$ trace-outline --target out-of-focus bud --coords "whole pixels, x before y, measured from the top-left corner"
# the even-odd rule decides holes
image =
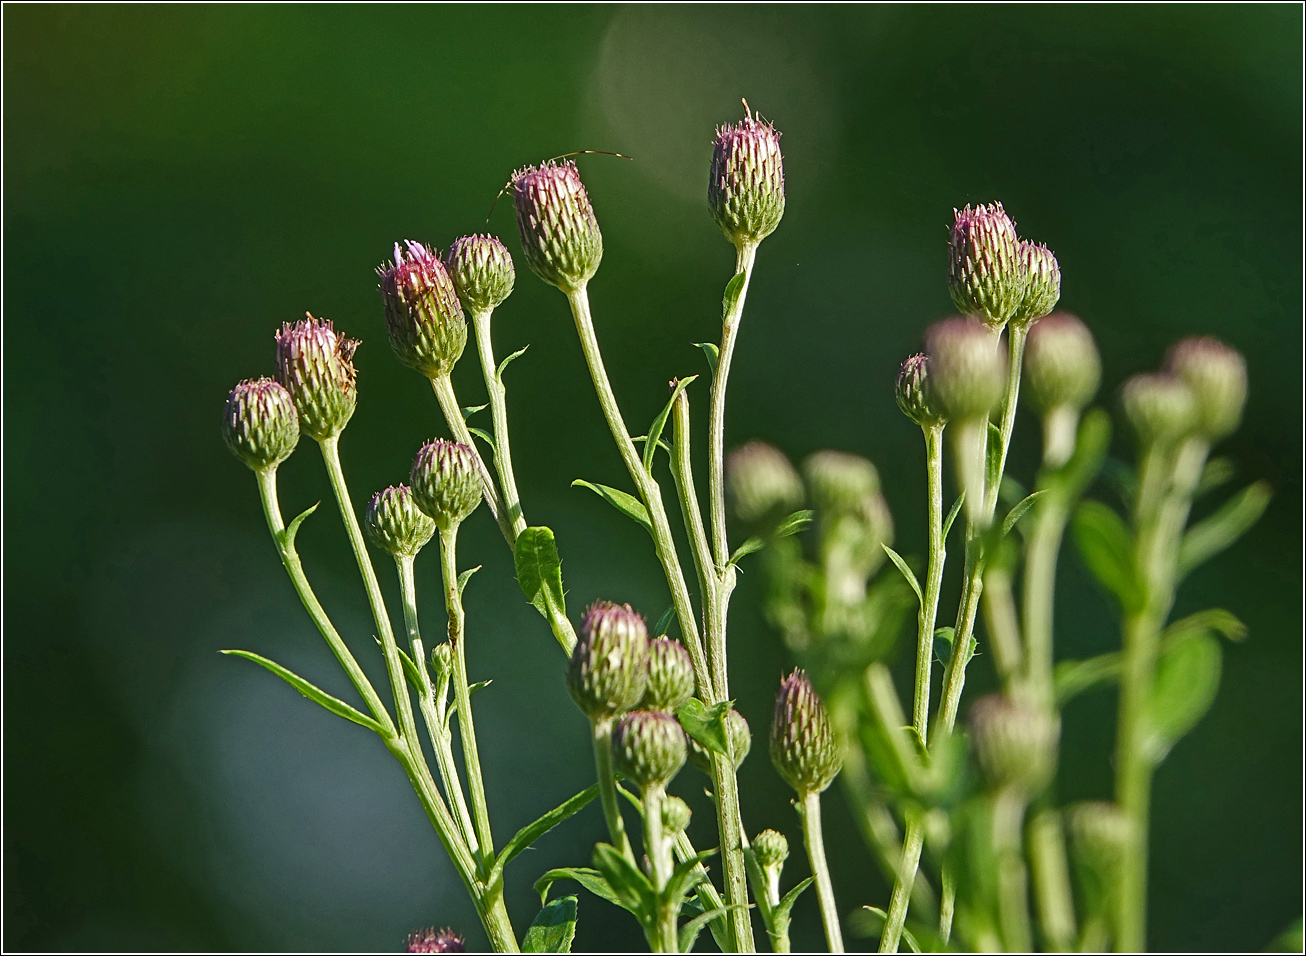
[[[295,323],[285,323],[276,335],[276,379],[291,395],[298,413],[301,432],[319,442],[339,435],[353,414],[357,397],[356,374],[352,358],[359,342],[336,333],[330,321],[316,319],[310,315]]]
[[[824,449],[813,454],[803,464],[810,498],[818,515],[821,554],[825,568],[827,601],[851,607],[860,605],[865,598],[866,582],[886,558],[882,545],[891,543],[893,535],[892,516],[881,494],[878,473],[871,462],[858,456]]]
[[[930,357],[922,352],[911,356],[903,362],[895,382],[895,397],[899,407],[907,417],[923,428],[935,427],[945,423],[947,419],[932,396],[930,378]]]
[[[766,829],[757,834],[752,843],[752,849],[759,865],[765,869],[782,867],[788,857],[790,850],[787,838],[776,830]]]
[[[785,203],[783,162],[779,144],[780,134],[771,124],[755,119],[750,115],[742,123],[725,125],[717,130],[709,176],[708,201],[712,216],[728,239],[735,245],[760,242],[776,229],[784,213]]]
[[[415,556],[430,540],[437,529],[435,522],[418,508],[411,489],[403,484],[389,487],[373,496],[367,510],[365,526],[369,539],[379,548],[394,556]]]
[[[231,392],[223,410],[222,435],[229,450],[252,470],[261,471],[274,467],[289,457],[296,447],[300,433],[298,415],[290,393],[274,380],[264,377],[241,382]]]
[[[568,666],[567,681],[568,690],[582,712],[593,721],[606,720],[637,707],[647,690],[649,643],[646,626],[642,617],[629,606],[600,600],[589,607],[579,637]]]
[[[632,711],[619,718],[613,727],[612,746],[614,764],[619,772],[635,782],[643,790],[653,787],[663,787],[673,779],[685,763],[687,754],[686,736],[678,721],[670,715],[655,711]]]
[[[1045,246],[1026,241],[1021,244],[1020,255],[1022,268],[1025,273],[1025,289],[1021,303],[1012,318],[1013,324],[1026,325],[1049,314],[1060,298],[1061,275],[1055,255]]]
[[[1199,411],[1197,402],[1190,387],[1176,375],[1161,373],[1137,375],[1127,381],[1122,389],[1121,397],[1126,416],[1133,427],[1142,447],[1147,448],[1157,444],[1168,445],[1193,432],[1199,425]]]
[[[1026,275],[1021,256],[1021,243],[1014,224],[999,203],[956,210],[949,242],[949,285],[951,296],[960,312],[1000,327],[1013,317],[1022,303],[1025,295]]]
[[[725,465],[727,488],[735,515],[746,525],[764,527],[772,525],[802,506],[804,495],[802,481],[786,456],[770,445],[754,440],[728,454]]]
[[[1055,718],[1036,708],[994,694],[982,698],[972,706],[971,719],[974,745],[979,762],[986,777],[993,786],[999,788],[1012,788],[1026,795],[1033,795],[1050,780],[1055,769],[1056,751],[1059,729]]]
[[[458,936],[449,927],[437,930],[433,927],[411,933],[408,938],[406,952],[416,954],[445,953],[465,953],[465,943],[462,937]]]
[[[455,288],[443,263],[434,249],[413,241],[406,241],[403,248],[396,242],[393,261],[377,268],[384,304],[387,329],[392,347],[401,362],[430,378],[449,373],[463,353],[467,337],[467,324]]]
[[[1029,334],[1024,359],[1023,373],[1030,398],[1038,409],[1046,414],[1057,407],[1068,407],[1078,411],[1083,409],[1095,395],[1100,383],[1101,367],[1099,355],[1092,334],[1081,320],[1068,313],[1060,312],[1048,316],[1035,324]]]
[[[1076,804],[1067,810],[1067,820],[1072,853],[1078,863],[1094,874],[1105,886],[1116,880],[1119,863],[1132,838],[1133,828],[1128,816],[1113,803],[1093,801]]]
[[[688,651],[678,642],[665,636],[649,641],[648,656],[648,685],[639,708],[673,713],[694,695],[695,679],[691,660]]]
[[[510,295],[514,287],[515,271],[510,253],[500,240],[488,235],[473,235],[456,239],[446,253],[445,264],[451,279],[464,306],[473,313],[493,310]]]
[[[1182,379],[1190,388],[1197,403],[1200,431],[1213,442],[1225,437],[1236,430],[1241,420],[1247,394],[1247,372],[1245,359],[1238,351],[1212,337],[1193,337],[1179,341],[1169,351],[1165,365],[1166,370]]]
[[[860,511],[867,499],[878,495],[880,490],[878,472],[870,461],[852,454],[831,450],[822,450],[809,455],[804,464],[804,471],[812,501],[818,510],[840,512]]]
[[[664,829],[673,835],[685,831],[688,827],[692,816],[692,812],[687,803],[682,799],[673,795],[667,795],[662,802],[662,821]]]
[[[481,501],[482,491],[474,452],[465,445],[444,439],[436,439],[423,445],[415,457],[410,474],[411,487],[416,505],[434,520],[439,529],[446,531],[458,525],[475,510]]]
[[[782,682],[776,701],[771,729],[770,750],[773,763],[780,774],[801,797],[825,790],[841,769],[842,758],[824,706],[804,672],[796,669]]]
[[[954,422],[984,419],[1002,397],[1005,377],[1005,363],[992,333],[981,322],[965,318],[954,318],[937,322],[929,328],[926,335],[931,393],[941,412]]]
[[[544,281],[568,294],[585,286],[598,269],[603,253],[602,237],[595,214],[575,164],[569,161],[558,163],[550,161],[535,167],[526,167],[514,173],[511,183],[522,249],[531,270]]]
[[[751,748],[751,731],[745,718],[736,710],[731,709],[726,716],[726,729],[730,739],[735,770],[739,769]],[[712,772],[711,762],[711,754],[690,737],[689,744],[689,761],[697,769],[710,776]]]

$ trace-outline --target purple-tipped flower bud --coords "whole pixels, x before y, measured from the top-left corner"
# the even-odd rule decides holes
[[[1167,371],[1179,377],[1189,386],[1197,403],[1200,431],[1213,441],[1226,437],[1234,431],[1240,422],[1247,395],[1247,372],[1245,359],[1238,351],[1212,337],[1196,337],[1185,339],[1175,344],[1168,353],[1165,365]]]
[[[773,763],[780,774],[801,797],[826,790],[842,767],[841,754],[823,704],[803,671],[797,669],[782,681],[776,701],[771,731],[770,750]]]
[[[465,445],[443,439],[436,439],[423,445],[415,457],[410,474],[413,497],[418,507],[434,520],[439,529],[446,531],[458,525],[476,509],[482,499],[482,490],[474,452]]]
[[[918,353],[907,358],[902,364],[895,383],[895,396],[898,406],[909,419],[924,428],[936,427],[945,423],[946,418],[932,394],[930,378],[930,360],[928,354]]]
[[[1101,367],[1099,354],[1092,335],[1083,322],[1069,313],[1060,312],[1048,316],[1035,324],[1029,334],[1024,359],[1023,373],[1030,398],[1038,409],[1046,414],[1058,408],[1070,408],[1077,412],[1083,409],[1095,395],[1100,383]]]
[[[1126,416],[1133,427],[1142,447],[1147,448],[1157,444],[1171,444],[1193,432],[1199,424],[1198,404],[1190,387],[1176,375],[1157,373],[1136,375],[1125,383],[1120,394]]]
[[[276,335],[276,379],[291,395],[298,413],[301,432],[318,441],[338,436],[353,415],[357,397],[356,374],[352,358],[359,342],[336,333],[330,321],[316,319],[309,314],[306,319],[293,323],[285,323]]]
[[[392,347],[401,362],[430,378],[449,373],[463,353],[467,337],[467,325],[455,288],[443,263],[434,249],[413,241],[405,241],[403,249],[397,242],[394,248],[394,260],[377,268],[384,303],[387,329]]]
[[[458,295],[465,307],[472,312],[485,312],[493,310],[509,296],[514,287],[515,271],[510,253],[500,240],[488,235],[473,235],[455,240],[446,253],[445,263]]]
[[[618,719],[613,729],[612,746],[614,764],[617,770],[645,790],[654,787],[661,788],[670,782],[684,765],[687,755],[686,735],[675,717],[660,711],[631,711]]]
[[[673,795],[667,795],[662,802],[662,821],[664,829],[673,834],[685,831],[688,827],[692,817],[692,812],[685,800]]]
[[[647,690],[649,645],[646,625],[642,617],[629,606],[599,600],[588,609],[567,670],[568,690],[582,712],[593,721],[606,720],[637,707]]]
[[[1026,795],[1036,793],[1050,780],[1055,768],[1056,751],[1059,729],[1055,718],[1039,709],[993,694],[980,699],[972,706],[971,719],[974,745],[980,765],[990,783],[997,788],[1012,788]]]
[[[726,714],[725,723],[731,746],[734,766],[736,770],[742,765],[751,748],[751,731],[745,718],[736,710],[732,709]],[[689,762],[697,769],[711,777],[712,771],[712,754],[691,738],[689,742]]]
[[[1059,300],[1061,280],[1059,265],[1055,256],[1046,246],[1024,241],[1020,249],[1021,265],[1025,275],[1025,286],[1023,298],[1012,319],[1015,324],[1026,325],[1049,314]]]
[[[403,484],[389,487],[373,496],[367,508],[365,526],[369,539],[379,548],[394,556],[415,556],[430,540],[437,529],[435,522],[418,508],[411,489]]]
[[[406,952],[415,954],[440,953],[465,953],[465,941],[448,928],[437,930],[433,927],[414,932],[408,936]]]
[[[782,867],[789,855],[790,851],[788,840],[784,835],[772,829],[767,829],[760,832],[754,839],[751,846],[758,863],[764,869],[777,868]]]
[[[531,270],[544,281],[568,294],[585,286],[598,269],[603,253],[602,236],[590,201],[575,164],[569,161],[558,163],[550,161],[535,167],[527,167],[514,173],[511,183],[522,249]]]
[[[735,515],[744,523],[751,526],[767,526],[775,523],[802,506],[804,498],[803,486],[799,475],[785,455],[770,445],[756,440],[730,452],[725,463],[727,489]]]
[[[1127,815],[1113,803],[1093,801],[1076,804],[1066,812],[1072,854],[1078,864],[1091,872],[1103,886],[1110,886],[1117,877],[1118,867],[1123,854],[1132,840],[1133,826]]]
[[[691,660],[687,650],[678,642],[664,635],[649,642],[648,673],[648,685],[639,708],[673,713],[694,695],[695,679]]]
[[[1003,394],[1005,371],[1003,358],[998,352],[993,334],[982,323],[966,318],[952,318],[931,325],[926,337],[932,398],[949,420],[960,422],[985,419]]]
[[[785,203],[783,162],[779,143],[780,135],[771,124],[755,119],[750,115],[742,123],[725,125],[717,130],[709,176],[708,201],[712,216],[729,240],[736,245],[760,242],[776,229],[784,213]]]
[[[1015,315],[1025,296],[1026,275],[1021,256],[1021,244],[1015,225],[1005,212],[1000,202],[989,205],[967,206],[961,211],[954,210],[955,218],[949,241],[949,285],[951,296],[960,312],[1000,327]]]
[[[235,456],[253,470],[260,471],[276,466],[294,451],[300,435],[298,416],[291,396],[285,388],[271,379],[263,377],[241,382],[231,392],[223,410],[222,435],[227,446]]]

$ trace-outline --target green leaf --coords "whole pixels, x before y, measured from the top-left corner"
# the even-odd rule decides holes
[[[736,904],[731,906],[718,907],[701,913],[695,916],[680,927],[678,935],[678,952],[683,953],[691,952],[695,941],[705,925],[727,914],[733,909],[744,908],[744,904]]]
[[[1144,590],[1136,572],[1133,537],[1122,520],[1112,509],[1101,503],[1089,500],[1082,503],[1075,513],[1072,524],[1074,538],[1084,562],[1100,584],[1116,597],[1126,613],[1140,609],[1144,600]]]
[[[1046,494],[1048,490],[1044,489],[1033,492],[1025,497],[1012,507],[1002,524],[1002,534],[1007,535],[1025,514],[1036,502],[1042,496]]]
[[[988,424],[985,457],[985,488],[990,489],[1000,486],[1002,462],[1002,440],[1001,431],[997,425],[991,421]]]
[[[468,426],[469,433],[481,439],[490,449],[494,453],[496,449],[493,437],[488,433],[482,429]]]
[[[620,901],[621,905],[636,915],[643,923],[647,923],[656,917],[656,892],[646,876],[641,872],[616,848],[606,843],[598,843],[594,848],[593,865],[601,873]]]
[[[593,894],[624,909],[628,909],[625,904],[616,894],[601,873],[594,869],[582,867],[563,867],[549,870],[538,879],[534,885],[534,889],[540,896],[542,905],[546,902],[549,889],[555,881],[572,878]]]
[[[578,486],[587,488],[593,491],[619,511],[636,521],[647,531],[652,534],[652,527],[648,512],[642,503],[627,493],[608,486],[579,479],[572,482],[573,487]]]
[[[887,544],[882,543],[882,547],[894,564],[902,574],[921,603],[924,601],[923,594],[916,576],[899,554]]]
[[[883,909],[869,905],[861,907],[871,917],[861,924],[861,931],[868,936],[881,936],[888,917],[887,913]],[[912,953],[921,954],[922,950],[913,933],[905,927],[902,930],[902,938]]]
[[[955,628],[950,626],[936,628],[933,637],[932,647],[936,660],[940,663],[946,665],[951,655],[952,646],[955,639]]]
[[[467,406],[460,409],[464,421],[469,420],[472,415],[488,407],[488,403],[476,406]]]
[[[1258,481],[1237,494],[1213,514],[1189,528],[1180,547],[1176,571],[1180,579],[1207,560],[1230,546],[1256,523],[1264,512],[1272,496],[1269,482]]]
[[[1069,660],[1058,663],[1054,669],[1053,680],[1058,707],[1063,706],[1075,697],[1087,690],[1118,680],[1121,668],[1121,657],[1119,653],[1113,652],[1082,660]]]
[[[709,706],[697,698],[692,698],[678,710],[676,716],[682,727],[691,738],[709,751],[726,755],[730,753],[726,716],[733,705],[733,701],[725,701]]]
[[[501,380],[503,372],[509,364],[527,351],[530,345],[527,345],[504,358],[496,369],[496,379]]]
[[[674,604],[668,607],[659,618],[653,630],[652,635],[655,638],[663,636],[667,634],[674,616]]]
[[[311,683],[271,660],[254,653],[242,650],[221,650],[223,654],[234,655],[254,662],[265,668],[285,681],[307,698],[317,703],[328,711],[345,718],[384,737],[387,733],[380,723],[317,687]]]
[[[528,929],[520,947],[523,953],[570,953],[575,934],[578,900],[576,896],[568,896],[545,904]]]
[[[476,571],[480,570],[481,566],[477,566],[463,571],[459,576],[456,583],[459,596],[463,593],[467,583],[472,576]]]
[[[599,784],[594,784],[548,812],[530,824],[518,831],[499,853],[492,866],[487,882],[492,884],[501,878],[504,869],[508,863],[542,836],[589,804],[599,794]]]
[[[670,398],[651,425],[644,444],[643,463],[645,471],[651,473],[654,459],[661,435],[676,399],[687,386],[696,380],[697,376],[691,376],[677,382]]]
[[[1194,498],[1199,498],[1231,481],[1237,475],[1237,466],[1227,457],[1216,457],[1209,460],[1205,466],[1197,486],[1194,492]]]
[[[1206,633],[1192,633],[1173,643],[1161,653],[1147,709],[1150,734],[1145,746],[1153,760],[1159,762],[1176,742],[1196,725],[1209,709],[1216,697],[1221,673],[1222,653],[1218,640]]]
[[[719,852],[715,848],[697,853],[694,857],[682,861],[675,867],[664,888],[662,895],[663,903],[678,913],[683,905],[685,895],[708,877],[699,864]]]
[[[723,297],[723,318],[727,316],[733,311],[737,304],[746,280],[746,272],[737,272],[727,284]]]
[[[520,587],[530,603],[547,619],[554,615],[566,617],[565,596],[562,583],[559,558],[553,533],[548,527],[539,526],[526,528],[518,537],[514,549],[515,571]]]
[[[946,540],[952,526],[963,505],[965,495],[964,491],[959,494],[952,507],[942,527],[942,540]]]
[[[715,373],[719,358],[719,348],[716,344],[708,342],[694,343],[697,347],[702,349],[707,359],[711,372]]]
[[[395,647],[398,652],[403,670],[408,681],[420,695],[425,692],[421,673],[417,665],[407,653],[400,647]]]
[[[772,537],[779,538],[787,537],[802,531],[811,524],[815,513],[809,509],[803,509],[792,513],[784,518],[772,533]]]
[[[782,920],[786,928],[790,919],[792,908],[801,895],[814,881],[814,877],[808,877],[796,885],[786,893],[772,909],[772,922],[777,925],[777,930]]]
[[[316,511],[320,503],[319,501],[294,518],[289,525],[282,533],[283,544],[287,551],[294,552],[294,544],[299,528],[306,519]]]
[[[766,543],[765,539],[758,537],[750,537],[741,544],[731,555],[727,563],[727,567],[733,566],[744,557],[762,549]]]
[[[1195,613],[1170,624],[1163,633],[1161,639],[1163,647],[1192,633],[1213,633],[1221,635],[1234,642],[1240,642],[1247,637],[1247,627],[1236,616],[1224,609],[1216,608]]]

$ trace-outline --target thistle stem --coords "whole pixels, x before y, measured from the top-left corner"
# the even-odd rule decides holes
[[[1064,836],[1059,815],[1055,810],[1048,809],[1040,812],[1029,824],[1029,855],[1041,930],[1045,948],[1049,951],[1064,952],[1072,951],[1077,933]]]
[[[671,849],[662,824],[662,805],[665,794],[661,786],[650,786],[643,790],[644,832],[652,874],[654,887],[659,897],[655,937],[653,941],[658,952],[669,953],[678,953],[677,912],[661,897],[672,872]]]
[[[615,772],[613,768],[611,749],[612,723],[610,719],[591,721],[592,741],[601,801],[612,844],[631,862],[635,862],[633,851],[625,829],[617,797]]]
[[[506,404],[506,390],[495,365],[491,333],[492,310],[471,310],[478,352],[491,410],[495,443],[493,457],[507,519],[512,529],[513,541],[527,526],[522,511],[512,463]]]
[[[448,373],[429,379],[447,424],[455,439],[472,451],[482,486],[484,499],[503,536],[511,548],[515,545],[516,533],[492,476],[466,423]]]
[[[719,598],[715,567],[708,543],[695,485],[690,450],[690,422],[687,390],[681,390],[673,404],[673,446],[671,458],[672,472],[691,549],[704,606],[704,614],[709,634],[718,626],[719,612],[718,602]]]
[[[900,863],[894,885],[879,948],[879,953],[897,953],[908,910],[913,886],[918,868],[923,844],[924,830],[920,820],[914,816],[908,822],[900,857]]]
[[[826,860],[821,817],[820,794],[816,792],[801,794],[795,805],[801,818],[805,847],[815,881],[823,924],[830,953],[844,953],[844,945],[833,890]]]
[[[773,910],[779,905],[778,872],[774,881],[770,880],[752,853],[745,853],[747,873],[755,902],[771,943],[772,953],[787,953],[791,951],[791,944],[788,928],[788,921],[777,927]]]
[[[922,740],[927,740],[934,638],[943,572],[946,560],[946,542],[943,536],[942,450],[944,425],[924,427],[928,490],[929,554],[925,595],[919,610],[917,656],[916,660],[913,725]]]

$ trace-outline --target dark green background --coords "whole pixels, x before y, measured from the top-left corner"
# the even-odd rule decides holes
[[[904,553],[923,548],[920,436],[892,406],[891,376],[928,323],[949,312],[942,255],[953,205],[1001,198],[1026,234],[1055,248],[1064,270],[1064,302],[1097,332],[1110,401],[1124,376],[1153,367],[1178,335],[1213,332],[1248,355],[1252,386],[1246,424],[1223,451],[1277,489],[1269,514],[1244,542],[1189,580],[1177,611],[1224,605],[1250,624],[1250,641],[1230,648],[1216,708],[1174,752],[1156,780],[1151,944],[1162,949],[1259,949],[1301,911],[1301,12],[1299,7],[570,8],[7,7],[4,12],[5,948],[392,949],[419,924],[450,924],[480,940],[474,916],[399,770],[372,737],[311,706],[263,671],[215,652],[234,645],[266,653],[335,690],[343,684],[280,570],[262,524],[252,478],[220,445],[217,414],[232,383],[271,370],[273,328],[311,309],[360,339],[361,404],[342,445],[356,500],[404,476],[416,445],[443,430],[432,395],[388,350],[372,270],[399,237],[439,244],[483,226],[497,191],[515,166],[576,149],[620,150],[636,159],[581,158],[607,248],[591,295],[610,370],[634,431],[661,406],[668,377],[704,371],[693,342],[715,338],[732,256],[703,203],[713,124],[739,118],[741,95],[784,131],[789,206],[781,229],[762,246],[732,381],[729,443],[763,437],[797,457],[824,446],[864,453],[881,467]],[[644,535],[570,480],[625,481],[588,384],[562,297],[521,269],[517,291],[495,317],[498,351],[532,345],[508,376],[516,458],[529,520],[557,530],[573,614],[601,595],[659,614],[668,601]],[[483,510],[463,533],[462,565],[485,564],[468,590],[473,678],[496,678],[479,699],[482,746],[500,839],[589,780],[585,729],[563,689],[558,648],[513,583],[507,553]],[[759,736],[786,656],[757,613],[760,573],[745,573],[731,631],[734,690]],[[299,538],[310,574],[342,629],[364,653],[371,627],[336,515],[324,507]],[[1061,792],[1067,800],[1108,794],[1113,695],[1100,691],[1067,711]],[[1115,646],[1113,609],[1068,557],[1059,609],[1061,654],[1079,657]],[[592,808],[511,866],[509,905],[521,930],[533,914],[529,883],[548,866],[585,863],[603,825]],[[832,860],[842,908],[887,901],[836,790],[827,800]],[[742,773],[747,823],[798,833],[785,793],[759,746]],[[643,944],[630,918],[582,895],[578,949]],[[308,443],[281,471],[288,513],[330,495]],[[1018,423],[1014,471],[1028,480],[1037,440],[1029,418]],[[820,946],[811,894],[798,906],[797,946]],[[473,361],[456,373],[465,405],[484,400]],[[688,770],[677,786],[707,822],[700,779]],[[500,202],[489,225],[517,250],[510,209]],[[437,567],[418,564],[433,630]],[[691,391],[700,426],[705,388]]]

